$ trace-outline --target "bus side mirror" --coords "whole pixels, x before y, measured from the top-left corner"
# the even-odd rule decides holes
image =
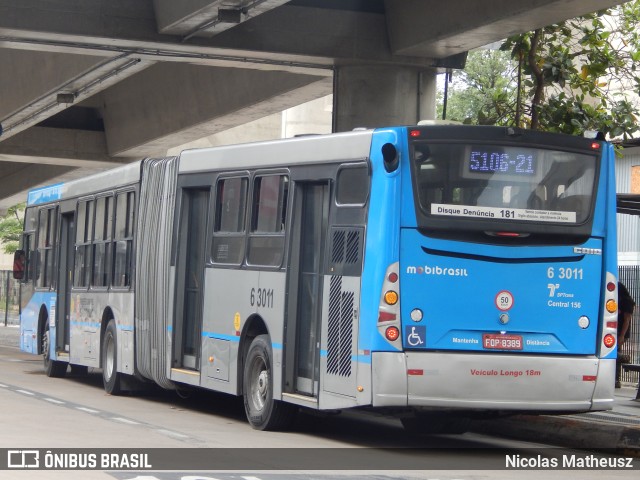
[[[25,251],[23,250],[18,250],[14,252],[13,273],[13,278],[17,280],[23,280],[24,278],[26,258]]]

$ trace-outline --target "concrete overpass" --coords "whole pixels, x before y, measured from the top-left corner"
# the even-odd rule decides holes
[[[163,156],[169,148],[222,131],[331,93],[334,94],[333,129],[340,132],[358,126],[412,123],[435,114],[435,75],[440,68],[462,68],[466,51],[515,34],[623,2],[616,0],[494,0],[490,2],[461,0],[165,0],[0,0],[0,122],[4,131],[0,138],[0,211],[25,199],[26,190],[40,184],[81,175],[147,156]]]

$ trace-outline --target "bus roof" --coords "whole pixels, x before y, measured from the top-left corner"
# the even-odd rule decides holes
[[[110,170],[67,182],[46,186],[36,188],[29,191],[27,199],[27,205],[34,205],[47,203],[53,201],[76,197],[91,194],[97,191],[104,190],[106,185],[110,185],[113,188],[117,188],[138,182],[140,180],[141,164],[142,161],[137,161]]]
[[[226,169],[236,169],[261,168],[316,163],[354,159],[364,159],[369,157],[373,130],[364,130],[328,135],[314,135],[271,141],[250,143],[237,145],[188,150],[182,152],[180,156],[179,173],[190,173]]]

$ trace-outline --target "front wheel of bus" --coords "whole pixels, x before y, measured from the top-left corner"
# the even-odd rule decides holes
[[[50,334],[48,325],[47,324],[42,339],[42,344],[43,360],[45,372],[48,377],[64,377],[67,370],[67,363],[54,360],[51,359],[50,352]]]
[[[114,320],[110,320],[106,328],[103,339],[101,353],[102,358],[103,378],[104,389],[108,394],[117,395],[121,392],[121,376],[117,371],[117,331]]]
[[[244,363],[243,386],[243,394],[245,410],[248,421],[253,428],[260,430],[280,430],[288,428],[295,418],[297,408],[292,405],[273,399],[273,385],[272,352],[270,340],[268,335],[260,335],[254,339],[250,346]]]

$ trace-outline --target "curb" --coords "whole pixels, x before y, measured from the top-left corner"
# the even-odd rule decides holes
[[[623,425],[610,422],[595,422],[573,416],[519,415],[515,415],[510,417],[487,420],[474,421],[470,429],[475,432],[521,440],[540,442],[567,448],[593,450],[600,450],[604,449],[628,456],[640,458],[640,427]]]

